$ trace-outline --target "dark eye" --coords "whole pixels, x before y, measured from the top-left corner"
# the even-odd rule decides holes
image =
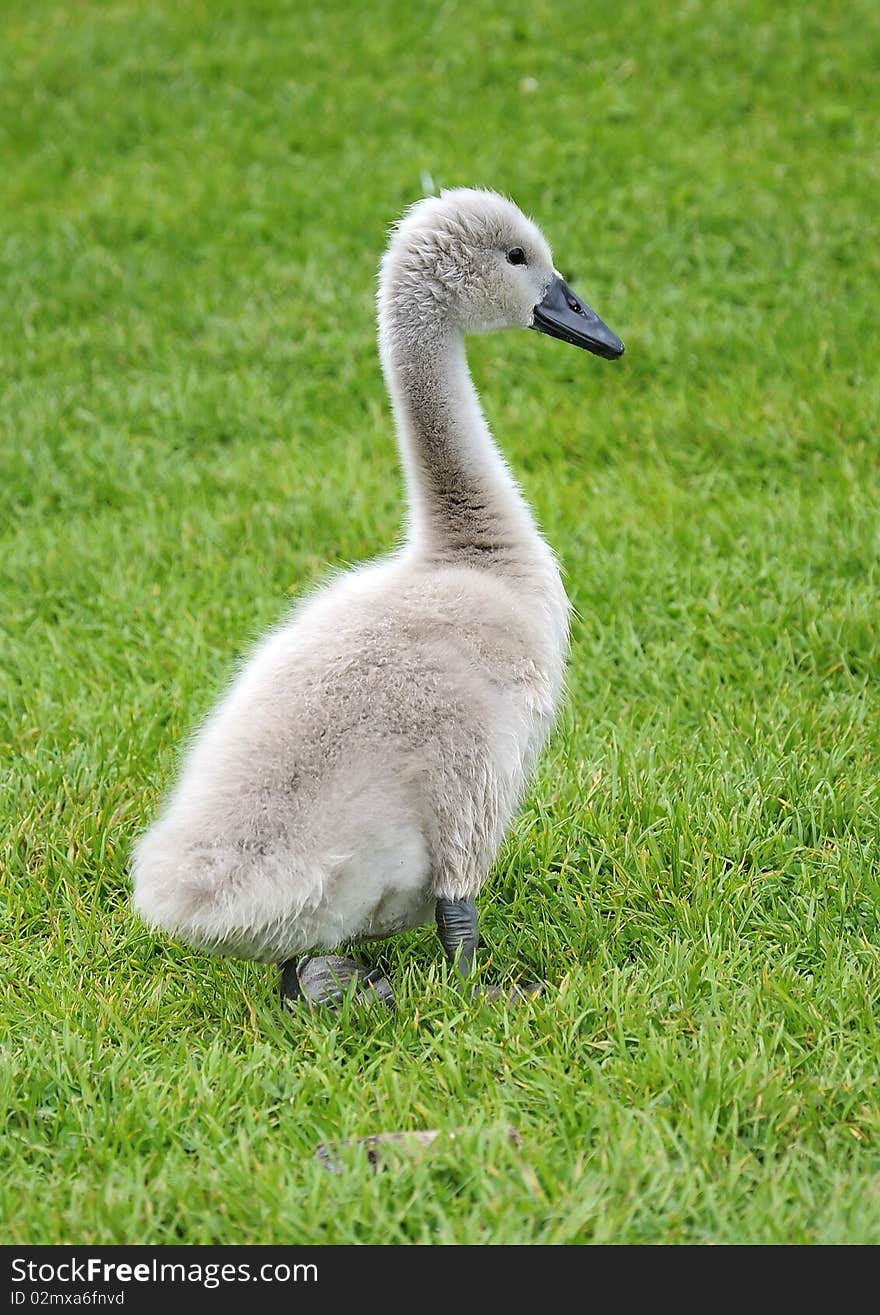
[[[515,247],[507,252],[507,260],[514,265],[522,265],[526,263],[526,256],[524,250],[519,247]]]

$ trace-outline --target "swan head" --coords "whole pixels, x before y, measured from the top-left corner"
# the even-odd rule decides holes
[[[390,317],[399,326],[410,322],[418,333],[439,322],[465,333],[512,327],[530,327],[609,359],[620,357],[625,347],[589,306],[567,286],[555,268],[549,245],[538,227],[511,201],[489,190],[451,189],[416,203],[395,227],[381,266],[379,300],[383,337]]]

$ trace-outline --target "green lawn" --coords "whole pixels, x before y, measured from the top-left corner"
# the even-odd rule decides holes
[[[284,3],[5,0],[0,21],[0,500],[2,817],[2,1240],[20,1242],[880,1242],[880,656],[877,138],[880,26],[875,0],[583,4],[584,0]],[[465,1004],[449,984],[430,928],[373,950],[399,989],[396,1013],[282,1017],[272,969],[204,957],[147,932],[128,911],[127,855],[173,775],[179,748],[257,635],[333,566],[384,552],[399,534],[401,485],[373,336],[374,276],[387,225],[427,188],[464,183],[506,190],[546,228],[560,269],[628,344],[618,367],[525,332],[474,340],[470,358],[490,421],[562,560],[576,615],[567,710],[481,903],[490,977],[540,976],[547,994],[519,1011]],[[416,1127],[467,1131],[378,1175],[356,1154],[335,1177],[313,1155],[318,1142]]]

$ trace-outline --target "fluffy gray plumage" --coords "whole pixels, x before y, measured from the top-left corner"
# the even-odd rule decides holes
[[[381,268],[378,308],[382,364],[394,409],[408,493],[409,531],[403,548],[386,558],[338,576],[298,606],[258,647],[199,732],[161,816],[136,845],[133,867],[135,908],[147,922],[214,952],[279,962],[310,950],[393,934],[431,920],[436,898],[471,898],[482,887],[551,727],[560,697],[568,638],[568,606],[556,564],[492,439],[467,368],[463,336],[470,331],[528,325],[555,271],[543,234],[510,202],[488,191],[454,190],[414,205],[393,232]],[[528,263],[513,266],[505,253],[523,247]]]

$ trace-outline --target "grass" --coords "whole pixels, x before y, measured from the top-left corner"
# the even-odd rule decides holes
[[[262,3],[6,2],[2,14],[0,273],[3,760],[2,841],[3,1240],[18,1242],[875,1242],[879,1241],[880,733],[877,144],[874,130],[880,26],[871,0],[813,8],[790,0],[520,4]],[[546,996],[518,1013],[464,1004],[449,985],[430,929],[378,948],[401,997],[393,1015],[280,1016],[270,969],[209,959],[148,933],[128,911],[127,853],[173,776],[179,747],[257,634],[333,565],[381,553],[398,535],[401,485],[374,345],[373,278],[387,223],[432,184],[484,183],[509,192],[547,228],[561,269],[628,343],[619,368],[526,333],[475,340],[470,357],[490,420],[562,560],[577,615],[566,713],[482,900],[489,974],[541,976]],[[463,1137],[377,1175],[357,1155],[334,1177],[313,1156],[317,1142],[398,1129],[462,1127]]]

